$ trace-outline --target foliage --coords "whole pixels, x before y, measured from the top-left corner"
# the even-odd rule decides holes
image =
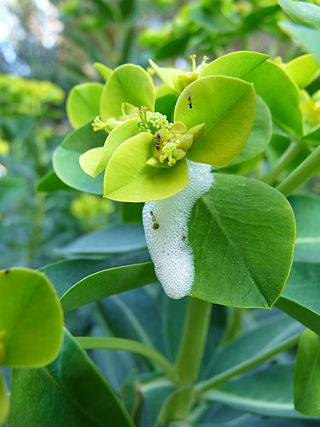
[[[0,75],[1,96],[0,149],[1,256],[0,287],[0,397],[0,422],[10,426],[58,425],[90,426],[243,425],[243,420],[250,425],[317,426],[320,418],[319,369],[319,272],[320,68],[318,45],[320,6],[314,3],[287,0],[255,2],[204,0],[198,2],[140,1],[71,0],[57,3],[64,23],[62,53],[70,45],[75,49],[60,68],[69,70],[63,85],[77,82],[66,98],[67,124],[62,112],[63,91],[53,83]],[[168,297],[167,282],[174,288],[184,284],[181,300]],[[184,56],[194,51],[214,57],[198,63],[194,54],[189,65]],[[155,59],[146,63],[148,48]],[[267,36],[270,46],[259,45]],[[155,12],[160,16],[154,29]]]

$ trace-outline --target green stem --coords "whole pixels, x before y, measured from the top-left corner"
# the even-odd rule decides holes
[[[277,347],[259,356],[253,357],[247,360],[243,363],[221,373],[215,376],[210,379],[200,382],[196,387],[196,391],[198,397],[205,393],[211,389],[215,388],[234,377],[239,375],[253,368],[266,361],[277,354],[283,352],[296,345],[298,341],[300,333],[281,343],[278,347]]]
[[[190,297],[188,305],[185,323],[183,334],[176,362],[175,369],[180,379],[180,384],[186,386],[193,385],[197,379],[206,341],[208,330],[212,305],[210,303],[194,298]]]
[[[165,426],[171,422],[177,420],[184,420],[188,415],[192,406],[194,395],[194,386],[198,376],[206,341],[210,318],[212,304],[200,300],[195,298],[189,297],[187,310],[183,333],[175,366],[175,371],[179,379],[179,388],[172,394],[168,398],[161,409],[158,421],[157,426]]]
[[[163,371],[167,377],[167,378],[176,383],[178,380],[177,375],[173,367],[167,359],[163,355],[153,348],[148,346],[144,344],[133,340],[127,339],[118,338],[90,337],[77,337],[76,340],[80,346],[84,349],[91,350],[95,349],[112,350],[121,350],[131,352],[149,358],[155,362]]]
[[[271,185],[278,176],[296,157],[300,152],[303,146],[300,143],[293,141],[289,146],[287,149],[278,160],[275,165],[261,180],[266,183]]]
[[[295,189],[299,187],[309,179],[320,166],[320,146],[319,146],[285,179],[282,182],[277,188],[278,190],[286,196],[290,195]]]

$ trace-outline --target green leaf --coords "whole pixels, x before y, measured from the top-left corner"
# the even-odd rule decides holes
[[[320,198],[309,195],[296,195],[298,196],[293,196],[289,199],[294,211],[297,227],[297,232],[295,249],[295,253],[294,257],[295,261],[314,262],[320,262]]]
[[[7,366],[41,366],[51,362],[57,355],[62,344],[63,314],[54,289],[44,274],[26,268],[15,268],[0,271],[0,364]]]
[[[257,100],[256,113],[255,121],[251,132],[248,139],[240,153],[228,166],[235,165],[244,162],[257,156],[261,153],[264,152],[270,141],[272,136],[272,119],[271,114],[269,109],[261,97],[257,96]]]
[[[153,135],[147,132],[143,132],[127,140],[116,149],[107,165],[104,180],[104,196],[113,200],[125,202],[142,202],[165,199],[175,194],[183,189],[188,183],[188,169],[185,159],[178,161],[176,165],[172,167],[162,167],[158,168],[147,165],[146,163],[152,155],[152,147]]]
[[[70,311],[79,307],[112,295],[140,287],[157,281],[154,271],[153,263],[145,263],[139,264],[108,269],[91,275],[78,282],[65,293],[61,298],[61,303],[65,312]]]
[[[0,425],[3,425],[7,417],[9,409],[9,401],[7,393],[6,385],[4,377],[1,371],[0,372]]]
[[[216,387],[223,378],[235,376],[245,370],[251,369],[264,361],[269,359],[274,355],[280,352],[280,349],[285,349],[291,345],[298,337],[301,331],[301,325],[288,317],[284,315],[279,315],[274,318],[252,329],[241,334],[239,337],[220,347],[214,356],[213,365],[212,378],[199,384],[200,388],[204,388],[206,383],[214,382]]]
[[[302,413],[309,416],[315,416],[320,414],[320,384],[319,380],[320,374],[320,339],[319,335],[307,329],[300,337],[297,355],[294,383],[294,396],[295,408]]]
[[[54,170],[58,177],[62,181],[67,185],[77,190],[95,194],[102,194],[103,190],[102,177],[94,178],[88,176],[80,167],[79,159],[81,155],[90,149],[103,146],[106,136],[105,132],[93,132],[91,124],[89,122],[88,124],[74,131],[66,137],[60,146],[55,150],[53,157],[53,164]]]
[[[115,69],[109,78],[103,90],[100,106],[100,113],[103,120],[112,117],[118,118],[122,116],[122,104],[127,103],[137,107],[146,106],[149,110],[154,111],[155,97],[155,89],[151,78],[145,70],[139,66],[131,64],[125,64]]]
[[[223,75],[242,79],[246,79],[247,74],[259,67],[263,62],[267,60],[269,56],[261,53],[256,52],[244,51],[237,51],[222,56],[218,58],[204,67],[200,74],[199,78],[215,75]]]
[[[319,417],[305,417],[294,410],[293,397],[293,367],[291,363],[287,365],[271,365],[261,370],[251,372],[220,386],[217,390],[212,390],[204,396],[213,401],[223,403],[236,409],[269,417],[280,417],[309,420],[319,420]]]
[[[64,247],[59,249],[59,253],[65,257],[77,257],[96,254],[102,256],[109,254],[116,254],[140,250],[146,248],[146,244],[143,227],[139,225],[128,225],[122,224],[118,225],[110,226],[102,230],[83,235]]]
[[[52,172],[49,172],[45,175],[37,182],[36,187],[36,191],[39,192],[50,192],[62,190],[68,190],[72,189],[68,186],[58,178],[54,171],[50,171]]]
[[[316,5],[309,2],[300,1],[284,0],[278,0],[281,7],[292,19],[298,22],[306,24],[313,25],[320,28],[320,7]]]
[[[107,81],[111,74],[112,74],[113,70],[107,66],[101,63],[97,63],[99,62],[95,63],[94,62],[94,66],[104,80]]]
[[[320,66],[316,59],[314,55],[310,54],[306,54],[298,57],[285,64],[284,68],[286,72],[295,83],[302,89],[306,87],[315,80],[318,76],[320,72]]]
[[[189,241],[194,254],[195,277],[194,282],[190,295],[210,302],[235,307],[242,307],[271,308],[280,295],[288,276],[292,261],[295,236],[295,224],[292,210],[286,198],[272,187],[255,180],[237,176],[221,174],[215,174],[213,184],[210,191],[199,200],[195,205],[189,225]]]
[[[124,142],[128,139],[136,135],[141,132],[139,125],[139,119],[129,119],[120,124],[113,129],[108,136],[105,142],[104,150],[105,148],[104,157],[104,165],[105,167],[112,156],[115,150]]]
[[[145,251],[138,251],[136,252],[130,253],[123,255],[105,257],[105,254],[102,260],[78,259],[73,260],[61,261],[42,267],[40,271],[44,272],[54,285],[60,298],[68,289],[79,281],[93,273],[106,269],[120,266],[146,262],[150,260],[149,254]]]
[[[267,60],[257,68],[246,76],[246,80],[253,82],[258,95],[260,95],[265,101],[270,109],[276,124],[285,131],[299,136],[302,135],[302,117],[300,109],[300,96],[298,88],[281,67],[271,61]]]
[[[212,164],[216,166],[224,166],[239,154],[250,134],[254,121],[256,104],[255,93],[252,85],[238,79],[222,76],[215,76],[200,79],[186,87],[178,99],[175,110],[174,121],[181,121],[186,124],[188,128],[205,123],[202,133],[195,141],[187,154],[190,159],[197,162]],[[190,109],[190,100],[192,104]]]
[[[320,335],[320,290],[319,286],[320,268],[320,264],[294,262],[288,282],[284,292],[275,305],[283,311]]]
[[[40,369],[14,369],[12,376],[11,407],[7,427],[14,427],[21,425],[31,426],[52,424],[52,420],[58,420],[60,426],[94,427],[101,426],[117,426],[121,427],[134,426],[119,399],[95,366],[71,336],[66,331],[62,350],[58,358],[52,364]]]
[[[100,100],[103,88],[103,85],[99,83],[83,83],[72,88],[67,99],[67,112],[68,118],[71,124],[74,128],[78,128],[84,125],[89,121],[94,119],[99,113]]]
[[[282,30],[292,38],[298,42],[301,46],[309,52],[315,55],[317,60],[320,61],[320,31],[317,29],[310,28],[300,25],[292,23],[282,21],[278,24]]]

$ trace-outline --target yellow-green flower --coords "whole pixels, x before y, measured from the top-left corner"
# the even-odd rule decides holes
[[[88,175],[95,177],[104,171],[104,196],[115,201],[142,202],[167,198],[182,190],[189,183],[187,159],[197,162],[211,164],[217,166],[224,166],[237,156],[244,145],[251,131],[255,117],[255,93],[252,84],[239,79],[225,76],[211,76],[199,79],[187,85],[178,98],[174,109],[173,120],[169,121],[165,114],[155,112],[156,98],[156,91],[149,74],[140,67],[129,64],[120,67],[113,71],[104,88],[100,102],[100,118],[93,122],[94,130],[112,128],[106,139],[104,146],[91,149],[80,156],[80,165]]]

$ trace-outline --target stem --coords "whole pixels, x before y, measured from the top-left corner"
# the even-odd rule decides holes
[[[206,302],[195,298],[189,297],[187,310],[183,333],[175,366],[175,371],[179,379],[179,383],[180,387],[172,394],[168,398],[161,409],[158,421],[156,426],[164,426],[175,420],[184,420],[188,415],[193,402],[194,394],[194,385],[197,380],[205,346],[208,330],[212,305]]]
[[[297,344],[299,339],[300,333],[282,343],[278,346],[260,356],[253,357],[249,359],[245,362],[237,366],[231,368],[215,376],[208,380],[200,382],[196,387],[197,396],[200,396],[211,389],[217,387],[223,383],[234,377],[243,373],[253,368],[266,361],[277,354],[287,350]]]
[[[303,146],[300,143],[293,141],[289,146],[287,149],[278,160],[275,165],[261,180],[266,183],[271,185],[278,176],[296,157],[300,152]]]
[[[285,179],[282,182],[277,188],[280,192],[286,196],[290,195],[294,190],[307,181],[320,166],[320,146],[319,146]]]
[[[149,358],[155,362],[163,371],[169,379],[173,382],[177,382],[177,376],[175,371],[173,367],[167,359],[163,355],[153,348],[146,345],[142,343],[132,340],[128,339],[116,338],[111,338],[97,337],[99,338],[91,337],[77,337],[76,340],[79,345],[84,349],[90,350],[94,349],[113,350],[121,350],[130,352],[138,354],[145,357]]]
[[[206,341],[210,318],[212,304],[195,298],[190,297],[188,306],[183,334],[176,362],[175,369],[180,379],[181,384],[185,386],[193,385],[197,379]]]

